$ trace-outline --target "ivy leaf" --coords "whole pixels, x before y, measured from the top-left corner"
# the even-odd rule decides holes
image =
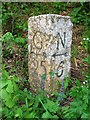
[[[8,80],[8,85],[6,89],[7,92],[9,93],[13,93],[13,91],[14,93],[13,84],[11,80]]]

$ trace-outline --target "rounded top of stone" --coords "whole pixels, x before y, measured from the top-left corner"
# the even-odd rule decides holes
[[[33,16],[29,17],[29,19],[32,18],[45,17],[47,16],[48,17],[50,16],[55,17],[53,16],[61,18],[70,19],[70,16],[64,16],[56,14],[45,14],[41,15]]]

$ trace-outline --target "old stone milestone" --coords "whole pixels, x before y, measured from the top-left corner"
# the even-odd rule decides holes
[[[39,89],[44,90],[48,92],[53,92],[59,90],[60,92],[60,86],[59,82],[61,81],[70,75],[70,62],[71,52],[72,34],[72,26],[73,26],[70,20],[70,17],[68,16],[63,16],[55,14],[47,14],[43,15],[35,16],[29,18],[28,23],[28,49],[29,53],[28,62],[30,85],[33,90],[37,92]]]

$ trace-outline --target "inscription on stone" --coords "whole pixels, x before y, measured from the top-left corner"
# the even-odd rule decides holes
[[[45,14],[47,15],[42,15],[30,17],[28,23],[28,52],[29,50],[28,64],[30,80],[30,85],[35,92],[36,90],[36,92],[41,89],[44,90],[46,90],[48,92],[53,92],[59,90],[60,90],[59,81],[62,81],[64,78],[69,76],[70,74],[70,61],[71,53],[72,33],[72,24],[69,16],[64,16],[53,14]]]

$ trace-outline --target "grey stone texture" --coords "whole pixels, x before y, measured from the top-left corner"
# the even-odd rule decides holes
[[[71,21],[69,16],[63,16],[55,14],[44,14],[46,15],[41,15],[30,17],[28,21],[28,50],[29,54],[28,59],[28,64],[30,80],[30,85],[32,89],[36,92],[41,89],[51,93],[52,91],[52,93],[58,90],[59,92],[60,88],[59,83],[61,81],[70,75],[70,64],[71,52],[72,34],[72,29],[73,25]]]

